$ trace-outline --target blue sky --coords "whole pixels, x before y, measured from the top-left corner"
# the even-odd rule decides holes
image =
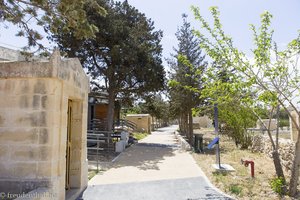
[[[190,9],[191,5],[194,5],[199,7],[202,14],[207,20],[211,18],[208,8],[212,6],[218,6],[221,13],[220,18],[226,33],[232,36],[236,46],[242,49],[251,56],[249,53],[252,46],[252,34],[249,28],[249,24],[253,24],[258,25],[260,20],[260,14],[266,10],[267,10],[273,14],[272,26],[275,31],[274,36],[274,40],[278,43],[279,47],[284,47],[286,44],[297,36],[297,32],[300,28],[300,1],[296,0],[288,0],[284,1],[280,0],[128,0],[129,3],[144,13],[155,22],[156,29],[160,29],[164,31],[164,36],[162,43],[164,49],[163,54],[164,58],[168,57],[173,52],[172,47],[177,46],[177,41],[175,35],[177,28],[181,26],[182,22],[181,14],[185,13],[188,14],[188,18],[191,22],[193,27],[199,29],[199,23],[196,22]],[[20,48],[26,44],[26,40],[14,37],[15,29],[8,24],[10,28],[6,30],[0,25],[0,45],[16,49]]]
[[[153,0],[149,1],[143,0],[128,0],[129,3],[145,13],[147,17],[152,19],[155,23],[156,28],[164,31],[164,37],[162,41],[164,49],[163,56],[167,58],[172,51],[172,47],[178,45],[175,36],[176,29],[181,26],[182,22],[181,14],[186,13],[188,15],[193,27],[199,30],[200,26],[199,23],[194,20],[194,16],[190,9],[191,5],[199,7],[202,14],[207,20],[211,19],[209,7],[214,6],[218,6],[220,11],[220,18],[226,33],[232,36],[234,41],[235,45],[245,51],[250,56],[250,50],[252,47],[252,33],[249,27],[249,24],[259,25],[260,21],[260,14],[267,10],[273,15],[272,23],[272,27],[275,31],[274,35],[274,39],[278,44],[282,48],[291,40],[297,37],[298,32],[296,31],[300,30],[300,1],[294,0],[288,0],[284,1],[276,0]]]

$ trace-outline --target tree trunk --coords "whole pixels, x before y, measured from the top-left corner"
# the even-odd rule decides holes
[[[284,184],[282,190],[283,190],[283,194],[286,194],[287,192],[286,181],[283,170],[281,163],[280,156],[278,150],[274,150],[272,153],[273,161],[277,177],[281,177],[283,180]]]
[[[181,133],[182,127],[182,117],[180,116],[178,118],[179,130]]]
[[[184,113],[184,133],[187,138],[188,138],[188,113]]]
[[[299,175],[299,171],[300,157],[300,142],[299,138],[300,136],[300,132],[298,129],[298,137],[297,141],[295,145],[295,150],[293,163],[291,173],[291,177],[289,187],[289,195],[293,197],[297,194],[297,187]]]
[[[115,92],[113,90],[109,90],[108,103],[109,101],[108,105],[107,120],[107,130],[109,131],[113,131],[114,127],[113,128],[114,124],[114,117],[115,101]]]
[[[193,122],[192,109],[190,109],[188,115],[189,122],[188,127],[189,139],[189,143],[192,144],[193,144]]]

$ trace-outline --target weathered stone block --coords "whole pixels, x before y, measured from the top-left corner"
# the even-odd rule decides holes
[[[37,177],[40,178],[51,178],[52,172],[52,167],[53,167],[51,162],[38,162],[37,167]]]
[[[15,160],[16,161],[35,161],[39,160],[39,151],[38,153],[37,148],[29,146],[15,146],[13,153],[12,151],[11,159]]]
[[[26,162],[18,162],[14,164],[14,176],[15,178],[28,179],[33,179],[37,177],[37,163],[35,162],[30,162],[32,163]]]
[[[14,174],[12,170],[11,169],[11,164],[6,162],[0,162],[0,181],[3,178],[9,178],[13,177]]]
[[[41,146],[36,149],[39,151],[39,160],[44,161],[50,160],[52,157],[52,147],[50,146]]]
[[[27,180],[9,179],[2,179],[1,178],[0,183],[1,192],[5,192],[7,195],[8,193],[15,194],[20,194],[27,193],[37,188],[42,187],[48,187],[49,185],[49,180]],[[10,199],[12,199],[11,197]]]
[[[44,111],[36,111],[34,112],[22,112],[14,113],[13,119],[13,123],[15,126],[22,127],[44,127],[48,126],[48,122],[52,119],[47,118],[47,115],[50,115]]]
[[[52,144],[53,133],[54,134],[59,134],[54,132],[53,132],[52,136],[50,132],[51,129],[44,128],[40,128],[39,131],[39,141],[38,143],[43,145],[48,144],[48,145]]]
[[[4,128],[0,128],[0,145],[1,143],[6,144],[36,144],[38,139],[38,129],[32,128],[10,128],[6,127]]]
[[[10,154],[9,147],[10,146],[3,144],[5,145],[0,145],[0,161],[3,162],[8,162]]]

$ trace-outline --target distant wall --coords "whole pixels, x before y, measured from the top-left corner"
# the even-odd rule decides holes
[[[25,57],[21,55],[20,51],[15,50],[6,48],[4,47],[0,47],[0,61],[24,61],[25,59]]]
[[[203,128],[211,128],[212,126],[212,121],[209,117],[205,115],[206,116],[197,117],[193,117],[193,122],[195,129],[196,127]]]
[[[280,139],[279,142],[279,147],[280,145],[279,152],[282,164],[285,170],[289,173],[291,173],[292,163],[294,155],[294,151],[295,147],[294,142],[290,141],[292,140],[284,139]],[[254,136],[251,149],[252,151],[257,152],[263,153],[267,155],[271,158],[272,158],[272,146],[269,138],[267,137],[269,136],[263,136],[259,135],[261,136]]]
[[[270,119],[262,119],[263,123],[259,120],[257,120],[256,126],[258,129],[262,129],[262,130],[266,128],[264,127],[263,122],[267,127],[268,129]],[[270,130],[275,130],[277,127],[277,120],[275,119],[271,119],[270,128]]]
[[[137,126],[137,131],[141,131],[140,132],[144,131],[148,133],[151,133],[151,116],[148,114],[130,114],[126,115],[125,119],[129,121],[134,122]]]

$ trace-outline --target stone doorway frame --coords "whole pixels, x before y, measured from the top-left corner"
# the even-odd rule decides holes
[[[69,190],[80,189],[82,185],[82,181],[84,181],[81,176],[82,172],[81,163],[81,152],[82,154],[81,144],[86,141],[83,137],[82,132],[83,127],[82,125],[83,115],[82,117],[83,107],[83,102],[79,100],[73,99],[68,99],[67,105],[68,109],[67,114],[67,130],[65,140],[66,147],[65,152],[66,152],[65,173],[65,181],[66,194]]]

